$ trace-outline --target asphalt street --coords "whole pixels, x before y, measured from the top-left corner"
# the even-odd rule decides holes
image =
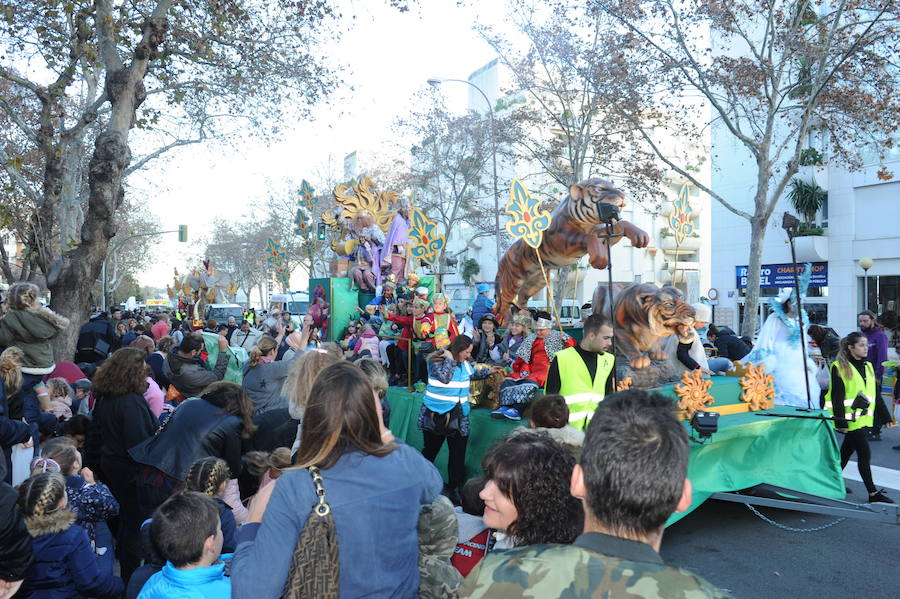
[[[900,597],[900,580],[896,570],[900,551],[900,525],[849,519],[821,531],[809,532],[790,532],[769,524],[755,515],[744,505],[711,500],[667,530],[660,552],[667,563],[687,568],[740,599],[845,599],[852,597],[871,599],[891,599]],[[895,502],[900,503],[900,453],[891,446],[900,444],[900,427],[883,431],[883,441],[871,443],[873,454],[872,464],[888,470],[875,470],[874,479],[876,486],[886,488],[887,493]],[[757,508],[769,518],[794,528],[811,528],[834,522],[834,517],[768,508]],[[853,492],[846,497],[848,501],[862,502],[867,497],[864,484],[845,477],[847,485]],[[855,466],[851,463],[847,469],[856,475]],[[895,486],[889,489],[886,480]]]

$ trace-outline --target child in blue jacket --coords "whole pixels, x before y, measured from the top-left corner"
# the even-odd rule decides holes
[[[150,525],[150,536],[155,549],[166,562],[162,570],[150,578],[139,593],[138,599],[194,599],[203,598],[215,599],[231,597],[231,580],[224,575],[224,563],[219,561],[223,540],[218,507],[211,497],[195,492],[188,491],[171,496],[157,509]]]
[[[86,533],[83,528],[75,524],[76,514],[67,509],[66,481],[60,473],[47,472],[34,475],[20,485],[17,503],[33,540],[34,561],[28,570],[18,596],[34,599],[80,599],[88,597],[99,599],[116,599],[121,595],[124,585],[120,578],[101,572]]]

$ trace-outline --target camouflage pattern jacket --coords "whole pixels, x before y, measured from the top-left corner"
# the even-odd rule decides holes
[[[666,566],[658,554],[648,545],[599,533],[586,533],[579,536],[572,545],[534,545],[497,552],[487,556],[465,580],[459,592],[459,598],[522,599],[541,599],[551,597],[565,597],[571,599],[723,599],[731,596],[717,589],[704,580],[683,569]]]

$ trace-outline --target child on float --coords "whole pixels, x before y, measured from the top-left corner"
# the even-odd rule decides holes
[[[34,475],[20,485],[17,504],[25,520],[26,527],[33,538],[32,548],[34,560],[28,570],[17,596],[33,599],[54,599],[70,597],[90,597],[98,599],[118,599],[125,586],[120,578],[102,571],[98,564],[86,532],[81,526],[75,524],[76,514],[68,508],[68,503],[65,478],[59,472],[43,472]]]
[[[32,462],[32,474],[50,471],[62,474],[66,480],[66,491],[69,507],[77,516],[75,523],[83,528],[87,534],[98,560],[98,564],[103,572],[112,574],[115,562],[113,535],[106,521],[119,514],[119,504],[106,485],[96,481],[93,472],[82,464],[82,457],[74,440],[67,437],[58,437],[47,441],[42,445],[41,456]]]

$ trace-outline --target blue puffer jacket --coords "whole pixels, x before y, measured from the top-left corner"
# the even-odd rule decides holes
[[[478,294],[472,305],[472,319],[475,326],[477,328],[481,317],[488,313],[493,309],[495,302],[493,299],[483,294]]]
[[[202,567],[186,570],[178,570],[168,561],[161,571],[154,575],[146,582],[137,599],[217,599],[231,597],[231,580],[224,575],[224,564],[220,563],[206,567]]]
[[[72,524],[76,516],[70,510],[59,510],[48,516],[26,520],[26,525],[33,538],[33,549],[34,561],[27,571],[24,582],[16,596],[17,599],[80,599],[88,597],[99,599],[117,599],[124,589],[121,578],[101,573],[86,533],[82,527]]]

